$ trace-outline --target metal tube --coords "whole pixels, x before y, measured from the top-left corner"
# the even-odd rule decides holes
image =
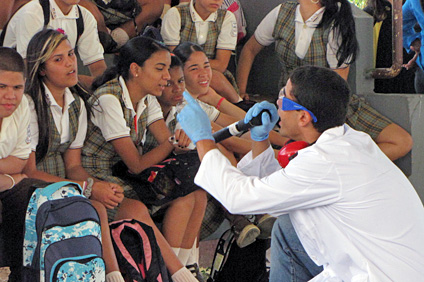
[[[402,0],[393,0],[392,9],[392,66],[389,68],[376,68],[368,71],[367,76],[376,79],[387,79],[395,77],[399,74],[402,68],[403,62],[403,42],[402,19]]]

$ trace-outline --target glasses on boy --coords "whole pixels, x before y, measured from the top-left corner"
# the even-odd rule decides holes
[[[281,110],[285,111],[302,110],[307,111],[311,116],[314,122],[317,122],[317,119],[315,115],[309,110],[303,106],[293,101],[286,97],[285,87],[283,88],[282,88],[279,94],[279,99],[281,99]]]

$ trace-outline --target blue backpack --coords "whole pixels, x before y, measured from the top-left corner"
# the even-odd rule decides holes
[[[59,182],[48,185],[44,188],[37,188],[32,195],[27,209],[23,251],[23,281],[72,281],[97,282],[105,281],[105,265],[102,258],[101,233],[100,221],[97,212],[88,199],[83,196],[81,187],[77,183],[67,182]]]

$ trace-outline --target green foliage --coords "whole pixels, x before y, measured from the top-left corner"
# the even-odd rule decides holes
[[[365,7],[367,0],[348,0],[353,3],[358,7],[361,9],[363,9]]]

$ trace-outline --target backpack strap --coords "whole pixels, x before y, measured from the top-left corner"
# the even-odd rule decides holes
[[[50,20],[50,5],[49,0],[39,0],[39,2],[42,8],[43,11],[44,23],[43,25],[45,29],[46,28]]]
[[[208,280],[206,281],[210,282],[213,282],[217,280],[219,274],[222,270],[225,263],[228,258],[232,244],[235,242],[235,238],[233,233],[230,228],[230,229],[226,230],[221,236],[216,247],[213,260],[212,265],[210,272],[210,276]]]
[[[42,5],[44,20],[44,28],[46,28],[50,21],[50,4],[49,0],[39,0],[41,7]],[[80,6],[78,5],[77,4],[78,12],[79,16],[76,21],[77,27],[77,37],[75,46],[76,44],[77,46],[78,41],[82,34],[84,30],[84,22]]]
[[[84,20],[82,14],[81,9],[79,5],[77,5],[79,16],[76,21],[77,27],[77,34],[76,47],[77,45],[79,40],[81,36],[84,31]]]
[[[17,8],[16,10],[10,17],[6,23],[3,27],[3,29],[0,35],[0,46],[3,46],[6,33],[6,30],[9,23],[12,18],[17,12],[20,9],[29,2],[25,3],[24,3]]]

